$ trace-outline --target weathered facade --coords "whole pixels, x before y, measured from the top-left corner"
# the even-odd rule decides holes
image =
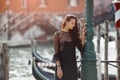
[[[71,13],[69,12],[76,13],[80,13],[84,11],[85,0],[1,0],[0,5],[0,12],[6,12],[4,11],[9,10],[13,12],[34,12],[36,11],[41,12],[45,13],[43,12],[52,13],[69,13],[67,12]]]

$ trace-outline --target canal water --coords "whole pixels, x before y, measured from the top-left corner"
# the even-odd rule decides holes
[[[29,62],[32,62],[32,50],[31,46],[28,46],[24,47],[26,46],[23,47],[9,48],[10,61],[9,64],[10,62],[9,67],[9,80],[35,80],[32,74],[32,64],[29,64]],[[54,53],[53,43],[51,42],[47,43],[43,43],[37,44],[37,51],[39,54],[40,55],[45,58],[52,60],[52,56]],[[108,50],[109,55],[108,56],[108,60],[116,60],[117,52],[116,53],[115,41],[111,41],[110,43],[109,41],[109,47],[108,45],[109,51]],[[101,39],[101,48],[100,52],[101,60],[104,60],[104,41],[105,40]],[[109,66],[109,74],[116,75],[117,75],[117,68],[114,67],[109,65],[108,68]],[[93,40],[95,44],[95,51],[97,48],[97,37]],[[101,73],[104,73],[104,64],[102,64],[101,67]],[[77,55],[75,56],[78,56],[78,60],[80,60],[80,54],[77,49]]]
[[[35,80],[32,74],[32,50],[31,46],[26,46],[28,47],[23,47],[9,48],[10,57],[9,68],[9,80]],[[38,45],[37,46],[37,52],[42,56],[51,60],[52,59],[53,49],[54,51],[53,47],[53,43],[42,43]]]

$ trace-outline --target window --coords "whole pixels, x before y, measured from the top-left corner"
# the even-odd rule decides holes
[[[22,8],[27,8],[27,0],[22,0]]]
[[[6,5],[10,5],[10,1],[8,0],[6,0]]]
[[[70,7],[77,7],[79,4],[79,0],[69,0],[68,3]]]
[[[39,0],[39,7],[46,7],[47,5],[46,0]]]

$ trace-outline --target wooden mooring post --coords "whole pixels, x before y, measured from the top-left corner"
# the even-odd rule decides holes
[[[106,19],[105,24],[106,29],[105,38],[105,60],[108,60],[108,25],[109,23]],[[105,66],[104,72],[105,70],[104,75],[104,80],[109,80],[108,69],[108,63],[106,61]]]
[[[117,48],[117,60],[120,60],[120,29],[117,29],[117,42],[116,44]],[[117,80],[120,80],[120,70],[119,68],[117,72],[118,74]],[[116,66],[120,67],[120,62],[116,64],[118,65]]]
[[[97,53],[101,54],[100,53],[100,42],[101,36],[100,32],[101,30],[101,26],[99,25],[97,25]]]
[[[116,33],[117,37],[116,42],[117,56],[116,55],[117,59],[115,60],[108,60],[108,54],[109,56],[108,52],[108,48],[109,44],[108,46],[109,41],[108,43],[109,38],[108,34],[109,36],[109,21],[105,20],[105,30],[104,39],[105,37],[104,48],[105,48],[104,51],[104,58],[105,56],[104,60],[101,61],[104,65],[105,63],[104,68],[104,72],[102,76],[102,79],[98,78],[100,80],[120,80],[120,28],[118,29],[116,29],[117,35]],[[100,28],[100,25],[95,26],[97,27],[96,31],[97,29],[97,53],[100,53],[100,30],[102,30],[98,28]],[[111,75],[108,73],[109,69],[108,70],[108,65],[112,66],[116,68],[117,68],[117,74],[119,75],[115,76],[117,75]],[[118,65],[114,65],[110,63],[115,63]]]
[[[9,80],[9,59],[8,48],[7,43],[0,43],[0,80]]]

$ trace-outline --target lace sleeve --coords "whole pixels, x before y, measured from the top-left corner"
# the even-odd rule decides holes
[[[56,32],[54,34],[54,52],[55,52],[54,56],[55,60],[58,60],[59,58],[59,34],[60,33]]]

